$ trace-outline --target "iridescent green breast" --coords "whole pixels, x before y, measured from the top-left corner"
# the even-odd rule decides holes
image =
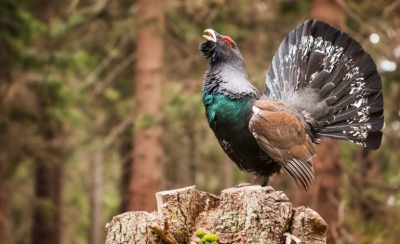
[[[252,98],[232,99],[227,96],[219,94],[212,94],[204,92],[203,95],[203,100],[206,110],[206,115],[211,128],[216,132],[216,130],[232,130],[226,127],[235,127],[236,129],[243,128],[244,125],[247,130],[251,112],[250,105],[253,99]]]

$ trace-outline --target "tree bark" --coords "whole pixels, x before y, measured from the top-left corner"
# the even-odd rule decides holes
[[[328,227],[324,220],[313,210],[303,207],[294,208],[284,193],[279,191],[275,191],[272,187],[249,186],[238,188],[230,188],[222,191],[220,196],[196,190],[194,186],[175,190],[160,192],[156,194],[158,211],[153,213],[141,212],[128,212],[114,217],[112,221],[105,226],[108,233],[106,240],[106,244],[117,243],[165,243],[169,244],[184,243],[202,243],[200,232],[205,234],[204,238],[217,238],[219,244],[236,243],[285,243],[286,235],[290,234],[295,236],[305,243],[325,243],[325,235]]]
[[[135,102],[135,111],[136,115],[134,136],[133,161],[131,170],[130,189],[130,194],[128,204],[128,209],[133,210],[145,210],[150,211],[155,209],[156,205],[153,195],[159,190],[161,179],[161,171],[163,154],[163,150],[161,141],[162,129],[158,122],[161,112],[161,103],[163,72],[163,45],[162,32],[164,24],[164,13],[163,5],[164,1],[152,0],[139,0],[138,5],[137,53],[136,71],[137,71]]]
[[[46,146],[44,151],[38,153],[36,161],[35,178],[35,201],[33,213],[32,239],[32,243],[38,244],[55,243],[53,244],[61,243],[61,224],[63,176],[64,162],[64,150],[63,146],[58,145],[54,142],[59,139],[55,135],[53,128],[48,128],[43,130],[43,140]]]

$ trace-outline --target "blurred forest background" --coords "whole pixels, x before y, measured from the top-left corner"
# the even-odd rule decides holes
[[[311,192],[307,194],[295,186],[285,174],[273,178],[272,184],[275,189],[284,191],[295,205],[307,205],[320,213],[330,225],[329,238],[330,243],[397,243],[400,238],[400,172],[399,168],[400,136],[400,0],[361,1],[323,0],[305,1],[297,0],[192,0],[140,0],[136,1],[122,0],[1,0],[0,5],[0,244],[45,243],[104,243],[105,233],[104,226],[114,215],[131,210],[155,210],[155,191],[196,185],[198,189],[218,194],[221,190],[252,179],[242,172],[224,155],[206,122],[201,96],[202,77],[209,64],[198,50],[204,29],[211,28],[233,38],[241,49],[252,82],[262,91],[270,62],[282,39],[299,24],[309,18],[321,19],[341,28],[357,39],[373,57],[382,76],[386,123],[381,149],[370,151],[348,142],[325,141],[318,149],[319,158],[314,159],[317,177]]]

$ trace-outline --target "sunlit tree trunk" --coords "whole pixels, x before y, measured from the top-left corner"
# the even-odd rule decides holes
[[[313,158],[313,162],[315,173],[315,180],[310,192],[306,193],[300,189],[293,182],[291,191],[292,195],[291,200],[295,206],[303,205],[308,206],[320,214],[329,225],[328,236],[328,242],[331,242],[339,236],[338,230],[340,229],[341,225],[340,207],[342,196],[341,190],[343,185],[342,180],[342,169],[339,162],[340,158],[340,142],[336,140],[326,139],[317,147],[317,156]],[[338,4],[333,0],[314,0],[312,3],[311,18],[322,20],[344,31],[346,29],[344,12]]]
[[[140,0],[138,3],[137,21],[138,25],[136,36],[137,43],[136,80],[135,103],[135,111],[136,117],[135,122],[133,160],[131,171],[130,190],[128,209],[133,210],[155,210],[156,206],[154,195],[160,188],[163,156],[163,151],[161,139],[162,135],[162,129],[158,122],[161,114],[161,102],[163,74],[163,58],[164,48],[163,44],[164,8],[164,1],[160,0]]]
[[[91,175],[90,180],[91,187],[90,188],[90,207],[91,205],[90,214],[91,223],[90,230],[90,243],[93,244],[100,243],[102,235],[103,229],[102,215],[103,209],[103,176],[102,178],[103,172],[103,168],[104,148],[100,146],[94,153],[93,159],[91,161],[89,170]],[[101,123],[97,123],[98,127]]]

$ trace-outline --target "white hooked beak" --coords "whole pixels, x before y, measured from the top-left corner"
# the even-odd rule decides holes
[[[211,29],[207,29],[203,32],[206,34],[202,35],[205,39],[206,39],[215,43],[217,42],[217,37],[216,39],[215,31]]]

